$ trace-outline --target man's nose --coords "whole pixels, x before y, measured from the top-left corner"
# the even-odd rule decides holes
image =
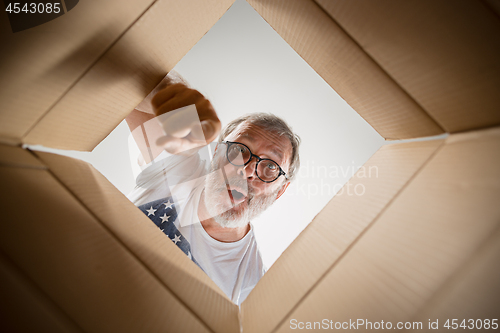
[[[252,157],[251,161],[247,164],[243,166],[239,166],[237,172],[241,177],[248,178],[256,178],[255,169],[256,162],[254,157]]]

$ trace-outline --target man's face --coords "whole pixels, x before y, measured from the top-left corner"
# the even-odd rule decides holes
[[[282,175],[272,183],[266,183],[260,180],[255,173],[255,168],[257,161],[255,157],[245,166],[235,166],[227,162],[226,154],[227,144],[219,144],[217,151],[212,162],[212,171],[207,178],[205,184],[205,203],[210,214],[221,226],[232,228],[244,226],[250,221],[270,206],[285,189],[287,181]],[[289,165],[292,148],[288,138],[279,136],[250,123],[243,122],[225,139],[226,141],[239,142],[250,148],[251,152],[261,158],[271,159],[280,165],[284,172],[288,172]]]

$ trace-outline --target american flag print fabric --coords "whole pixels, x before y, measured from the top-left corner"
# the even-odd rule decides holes
[[[138,207],[155,225],[159,227],[162,232],[173,242],[197,265],[201,268],[201,267],[192,255],[190,243],[188,241],[180,232],[175,225],[175,222],[178,216],[172,196],[167,198],[160,199],[138,206]]]

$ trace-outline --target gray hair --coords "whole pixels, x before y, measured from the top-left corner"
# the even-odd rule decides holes
[[[263,129],[279,136],[285,136],[289,139],[292,146],[292,151],[289,169],[287,173],[287,178],[291,181],[295,176],[300,166],[299,152],[300,138],[297,134],[295,134],[284,120],[270,113],[253,113],[251,114],[244,115],[235,119],[229,123],[221,130],[218,140],[219,144],[242,123],[246,121],[251,124],[258,126]]]

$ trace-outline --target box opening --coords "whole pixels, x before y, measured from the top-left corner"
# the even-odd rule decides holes
[[[297,323],[315,323],[327,318],[337,325],[359,318],[372,322],[417,320],[425,323],[435,319],[442,323],[453,318],[494,318],[498,312],[498,286],[499,237],[498,218],[500,138],[498,92],[498,8],[481,2],[462,1],[457,3],[401,2],[389,7],[368,0],[356,2],[313,0],[246,0],[278,34],[386,140],[432,137],[445,132],[452,133],[446,139],[383,145],[348,184],[366,187],[364,196],[336,194],[273,265],[240,307],[230,302],[220,288],[174,247],[155,226],[90,165],[66,157],[19,149],[21,144],[41,144],[57,148],[91,150],[117,125],[233,4],[233,0],[199,0],[184,2],[142,0],[123,6],[116,0],[95,6],[82,3],[69,14],[6,39],[9,52],[5,59],[2,101],[4,105],[1,146],[4,216],[6,221],[2,235],[1,276],[6,296],[2,306],[32,329],[40,322],[54,332],[63,325],[65,331],[106,331],[110,326],[120,331],[283,332]],[[249,86],[259,87],[264,75],[255,67],[245,81],[225,80],[223,101],[207,90],[203,91],[222,111],[221,104],[243,84],[245,92],[224,122],[234,117],[234,108],[275,112],[283,106],[288,112],[283,116],[306,141],[301,128],[316,129],[308,151],[319,151],[301,173],[306,181],[322,180],[337,172],[349,175],[352,168],[331,170],[316,156],[337,156],[339,147],[319,144],[323,130],[315,127],[325,123],[346,122],[335,110],[324,110],[303,80],[294,84],[300,92],[282,98],[277,107],[271,103],[285,84],[270,76],[272,100],[248,93]],[[329,188],[320,182],[321,187],[309,186],[311,198],[299,199],[286,213],[296,217],[306,207],[320,202],[311,196]],[[269,45],[254,58],[266,55],[273,71],[285,66],[284,57],[274,57],[267,51],[276,41],[266,41]],[[267,230],[263,234],[275,239],[291,226],[282,209],[271,225],[284,221],[277,237]],[[106,173],[110,180],[129,163],[126,158]],[[292,83],[301,70],[298,66],[279,75]],[[346,129],[329,127],[326,132],[333,140]],[[231,70],[243,77],[242,68],[252,68],[249,61]],[[117,145],[104,154],[118,162]],[[305,107],[294,98],[306,91],[308,98]],[[350,140],[340,138],[338,146],[352,148]],[[27,323],[24,313],[28,306],[34,316]],[[208,73],[209,84],[220,74]],[[306,112],[289,111],[298,104]],[[235,40],[230,46],[246,50]],[[143,223],[150,228],[135,228],[135,223]],[[237,18],[244,27],[249,26],[244,19]],[[205,74],[207,65],[197,71]]]
[[[276,32],[246,1],[238,0],[195,46],[190,50],[173,69],[179,73],[196,89],[206,96],[214,105],[223,126],[238,116],[254,112],[270,112],[284,119],[302,139],[300,150],[301,166],[295,179],[281,198],[253,222],[265,265],[268,269],[306,226],[380,146],[384,144],[384,139],[339,96]],[[128,194],[135,185],[135,178],[140,171],[137,164],[137,155],[131,157],[130,132],[123,121],[91,153],[60,151],[34,146],[29,148],[56,152],[83,159],[91,163],[123,193]],[[352,195],[362,195],[362,188],[352,189]],[[367,176],[376,176],[376,170],[367,170]]]

